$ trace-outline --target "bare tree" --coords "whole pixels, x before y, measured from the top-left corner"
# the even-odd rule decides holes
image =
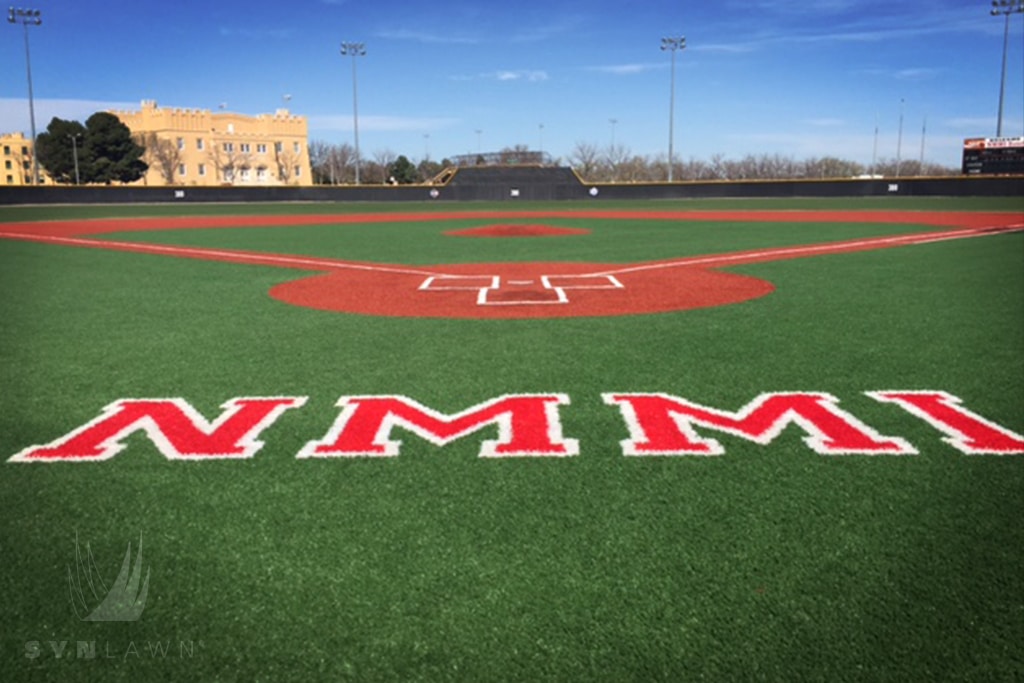
[[[234,184],[241,169],[248,168],[250,161],[250,154],[241,151],[240,145],[234,141],[229,139],[220,138],[212,141],[206,156],[213,165],[218,179],[223,183]]]
[[[281,141],[274,143],[274,161],[277,168],[277,177],[281,183],[287,185],[294,175],[301,157],[301,149],[297,150],[294,147],[290,149],[285,146]]]
[[[607,168],[605,179],[614,182],[618,181],[625,173],[627,169],[625,167],[630,158],[630,149],[620,144],[611,144],[606,148],[605,157],[605,161]]]
[[[136,142],[146,149],[142,159],[151,167],[155,167],[160,173],[166,185],[175,185],[176,176],[182,157],[182,151],[176,141],[160,137],[153,131],[136,135]]]
[[[314,184],[334,184],[333,177],[330,166],[330,160],[332,149],[332,145],[322,140],[311,140],[308,146],[310,161]]]
[[[596,145],[582,141],[578,141],[573,148],[568,157],[568,162],[584,180],[592,180],[599,165],[600,154]]]
[[[379,182],[383,184],[388,182],[388,169],[394,163],[398,156],[390,149],[377,150],[373,154],[373,161],[369,164],[372,177],[379,178]]]

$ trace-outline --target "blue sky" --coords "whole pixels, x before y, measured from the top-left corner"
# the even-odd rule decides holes
[[[138,107],[142,99],[156,99],[161,106],[218,109],[258,115],[285,106],[309,119],[311,138],[335,142],[352,141],[352,60],[338,54],[341,41],[365,42],[368,54],[358,59],[360,146],[365,157],[385,149],[418,160],[524,144],[565,158],[579,141],[605,147],[613,141],[642,156],[668,153],[670,55],[660,50],[661,37],[686,36],[687,48],[677,53],[674,146],[677,159],[774,153],[797,158],[830,155],[871,163],[878,123],[877,158],[896,158],[902,109],[902,159],[918,159],[924,139],[926,160],[958,167],[963,137],[995,135],[1004,20],[989,15],[989,2],[971,0],[721,0],[717,2],[601,0],[384,2],[380,0],[175,0],[39,0],[30,6],[43,12],[43,25],[29,28],[37,128],[43,131],[52,116],[82,120],[97,109]],[[7,24],[0,35],[0,132],[29,131],[22,26]],[[1012,15],[1003,135],[1024,135],[1024,14]]]

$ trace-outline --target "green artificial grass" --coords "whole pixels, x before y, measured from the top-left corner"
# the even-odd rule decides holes
[[[1024,526],[1024,456],[965,456],[914,415],[864,396],[870,390],[933,389],[954,393],[970,410],[1024,434],[1024,235],[1018,233],[884,250],[745,265],[729,270],[774,282],[772,295],[733,306],[656,315],[542,320],[450,320],[379,318],[306,310],[272,300],[266,290],[307,272],[0,240],[0,373],[0,458],[63,436],[120,397],[183,397],[211,420],[225,401],[238,396],[308,396],[305,407],[287,412],[260,436],[264,448],[251,461],[167,462],[141,432],[128,437],[126,450],[105,463],[0,465],[0,615],[0,679],[13,680],[681,681],[855,681],[1012,680],[1024,676]],[[544,223],[594,229],[588,237],[503,241],[439,236],[467,221],[138,233],[132,239],[407,263],[537,259],[624,262],[919,230],[928,226],[670,224],[560,219]],[[618,443],[630,436],[618,411],[602,402],[601,393],[659,391],[732,412],[766,391],[823,391],[880,433],[904,437],[921,451],[917,456],[820,456],[805,446],[794,427],[765,447],[716,432],[727,453],[718,457],[626,458]],[[402,455],[389,459],[297,460],[302,445],[328,433],[341,395],[400,393],[449,414],[509,392],[561,392],[572,399],[561,411],[564,434],[581,442],[578,457],[496,460],[476,457],[492,426],[441,448],[398,428]],[[67,596],[77,534],[108,584],[139,537],[150,580],[148,603],[139,622],[79,622]],[[72,216],[70,207],[2,211],[0,220]],[[931,201],[913,206],[1009,210],[1013,203]],[[110,207],[86,213],[151,212],[164,207]],[[95,643],[96,658],[78,656],[78,642]]]

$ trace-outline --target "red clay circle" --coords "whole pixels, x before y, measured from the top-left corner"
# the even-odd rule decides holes
[[[771,283],[753,277],[695,267],[660,268],[655,265],[634,267],[608,264],[535,262],[527,263],[460,264],[413,271],[342,270],[277,285],[270,290],[270,295],[281,302],[321,310],[380,316],[479,319],[525,319],[650,314],[733,304],[767,295],[775,289]]]
[[[582,228],[573,228],[561,227],[539,224],[497,224],[465,229],[451,230],[443,233],[448,236],[467,237],[511,238],[528,237],[552,237],[590,234],[590,230]]]

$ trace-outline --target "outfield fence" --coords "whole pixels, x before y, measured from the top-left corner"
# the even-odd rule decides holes
[[[389,186],[375,185],[308,186],[304,187],[76,186],[12,187],[0,188],[0,205],[43,204],[102,204],[224,202],[290,202],[464,201],[599,200],[643,200],[729,198],[832,198],[898,196],[936,197],[1024,197],[1024,176],[976,176],[764,181],[698,181],[667,183],[587,183],[568,168],[512,167],[461,168],[446,184]]]

